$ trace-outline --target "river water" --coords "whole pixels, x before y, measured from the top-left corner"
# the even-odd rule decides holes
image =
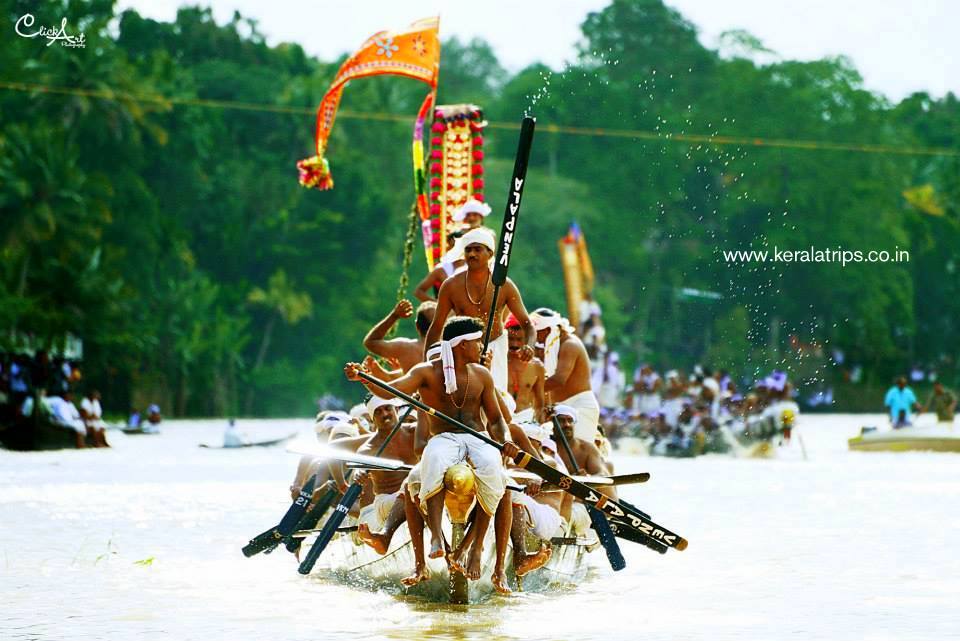
[[[960,628],[960,455],[928,453],[850,453],[845,442],[864,424],[884,424],[881,416],[807,415],[799,422],[807,459],[796,440],[774,460],[740,460],[710,456],[687,461],[615,455],[618,472],[650,471],[651,482],[623,490],[623,496],[690,541],[689,550],[663,555],[623,542],[628,568],[613,574],[599,552],[588,577],[575,589],[490,598],[465,610],[404,596],[396,589],[359,588],[327,574],[300,577],[293,557],[285,552],[245,559],[239,549],[250,537],[274,525],[290,502],[286,490],[298,458],[279,447],[226,451],[197,448],[198,442],[220,438],[224,421],[168,421],[159,436],[117,436],[115,449],[0,454],[0,640],[57,639],[280,639],[576,639],[580,641],[622,639],[956,639]],[[254,436],[277,436],[296,431],[310,435],[309,420],[240,421],[240,429]]]

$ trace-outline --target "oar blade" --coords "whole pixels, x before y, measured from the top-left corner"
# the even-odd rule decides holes
[[[305,558],[298,568],[299,573],[305,575],[310,573],[319,557],[330,542],[346,516],[362,492],[362,485],[354,482],[347,490],[317,537]]]
[[[611,566],[614,571],[620,571],[626,567],[626,563],[621,551],[615,535],[606,517],[597,509],[590,507],[588,511],[591,520],[592,526],[596,533],[600,542],[604,549]]]

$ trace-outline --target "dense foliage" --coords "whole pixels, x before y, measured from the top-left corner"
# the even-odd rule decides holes
[[[0,89],[0,328],[5,336],[28,332],[45,344],[71,333],[85,340],[85,377],[104,389],[108,408],[156,400],[173,414],[302,415],[323,392],[345,393],[341,363],[361,355],[360,338],[389,309],[396,292],[411,196],[409,122],[340,118],[329,148],[337,188],[321,193],[299,188],[293,163],[311,152],[314,109],[340,62],[313,60],[296,43],[269,47],[253,22],[240,17],[218,26],[206,8],[182,8],[174,23],[156,22],[131,11],[116,14],[111,0],[0,1],[0,19],[7,30],[25,13],[85,33],[85,48],[67,48],[35,38],[6,37],[0,51],[0,82],[73,88],[71,93]],[[680,133],[960,149],[960,105],[952,93],[941,99],[917,93],[895,105],[866,89],[846,58],[801,62],[777,59],[744,32],[728,33],[719,52],[703,47],[693,26],[658,0],[618,0],[586,18],[577,63],[559,71],[538,64],[510,76],[485,42],[444,42],[439,102],[476,102],[492,121],[511,123],[532,112],[540,122],[513,271],[529,307],[565,305],[555,242],[574,218],[586,229],[611,344],[632,359],[649,357],[662,366],[687,365],[706,358],[747,376],[783,363],[811,384],[840,375],[827,358],[835,346],[877,382],[915,362],[934,367],[952,383],[960,334],[960,293],[956,276],[960,247],[960,157],[726,145],[672,140]],[[909,249],[911,262],[841,266],[835,263],[727,264],[721,250],[774,248]],[[344,94],[344,110],[415,114],[423,87],[403,78],[355,81]],[[489,129],[487,193],[496,213],[503,206],[516,132]],[[588,136],[548,131],[547,125],[635,130],[656,136]],[[229,101],[291,108],[259,111],[195,101]],[[797,343],[826,345],[824,357],[799,349]],[[417,248],[412,276],[415,283],[424,267]],[[720,298],[691,295],[687,288],[720,294]]]

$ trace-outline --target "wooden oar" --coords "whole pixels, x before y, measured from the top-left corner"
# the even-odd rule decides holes
[[[332,539],[346,516],[362,492],[363,487],[361,483],[353,481],[340,500],[311,547],[307,555],[298,568],[299,573],[305,575],[310,573],[319,557]],[[412,404],[406,411],[378,449],[375,456],[379,458],[395,434],[399,431],[408,415],[413,411],[414,407]]]
[[[311,499],[316,480],[314,475],[305,484],[299,494],[277,526],[251,539],[247,545],[242,548],[243,553],[247,558],[273,548],[280,544],[285,537],[292,533],[303,516]]]
[[[327,511],[339,497],[340,493],[334,480],[330,479],[321,487],[326,487],[325,491],[318,500],[313,507],[309,508],[297,525],[294,532],[287,536],[284,541],[287,551],[294,554],[298,552],[301,546],[302,540],[294,538],[296,531],[314,528]]]
[[[494,257],[495,263],[491,279],[494,286],[491,308],[488,316],[481,355],[487,351],[496,314],[499,291],[506,281],[510,258],[515,237],[517,223],[535,127],[536,121],[534,117],[525,117],[522,122],[515,163],[507,199],[497,250]]]
[[[569,493],[602,511],[609,516],[623,520],[626,525],[640,533],[662,542],[669,547],[683,551],[688,545],[688,541],[679,535],[645,517],[640,511],[604,495],[564,474],[528,453],[520,451],[513,459],[515,464],[533,472],[548,482],[556,484]],[[357,370],[358,377],[402,399],[435,417],[469,434],[502,451],[504,445],[460,422],[428,406],[417,399],[362,371]]]
[[[626,564],[615,535],[603,513],[594,507],[587,504],[587,509],[593,528],[597,534],[599,540],[604,549],[613,571],[619,571],[625,568]],[[579,472],[578,463],[555,415],[552,420],[554,427],[554,437],[561,445],[566,453],[574,472]]]

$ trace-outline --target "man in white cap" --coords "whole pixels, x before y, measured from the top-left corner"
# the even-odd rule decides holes
[[[452,215],[452,219],[456,222],[462,223],[468,230],[476,229],[482,227],[485,219],[491,212],[491,207],[487,204],[471,198]]]
[[[407,476],[407,471],[381,471],[369,470],[364,476],[364,492],[361,498],[361,509],[359,514],[357,537],[381,554],[386,553],[395,530],[405,521],[405,517],[401,487]],[[399,420],[397,399],[384,399],[373,395],[366,403],[373,420],[376,432],[357,450],[359,454],[375,456]],[[412,424],[400,427],[379,456],[404,462],[413,465],[418,461],[414,450],[414,438],[415,428]]]
[[[582,440],[592,442],[596,433],[599,422],[600,407],[591,385],[591,373],[589,357],[583,344],[575,334],[568,321],[557,312],[547,308],[540,308],[531,314],[530,319],[536,331],[537,342],[544,342],[544,365],[546,372],[545,391],[554,403],[561,403],[574,407],[578,413],[576,436]]]
[[[443,326],[440,361],[420,363],[402,377],[392,382],[393,387],[407,394],[419,393],[425,404],[479,431],[487,431],[493,439],[504,444],[503,454],[513,458],[520,450],[506,439],[507,427],[500,410],[500,404],[490,371],[479,364],[483,327],[475,318],[453,317]],[[468,554],[464,574],[473,581],[480,578],[484,535],[505,492],[506,480],[500,451],[496,448],[430,415],[431,438],[424,449],[415,479],[408,477],[408,491],[425,514],[431,536],[430,559],[445,556],[445,544],[441,525],[445,499],[444,475],[449,467],[468,460],[476,476],[478,508],[474,513],[472,544],[447,558],[452,567],[460,567],[460,554]],[[357,374],[363,369],[358,363],[348,363],[344,370],[348,380],[361,380]],[[505,575],[493,576],[494,588],[507,591]],[[388,399],[391,394],[371,384],[368,389],[377,396]],[[417,574],[425,574],[425,569],[417,558]]]
[[[439,338],[445,322],[450,314],[475,318],[485,327],[491,310],[494,289],[490,263],[496,249],[493,234],[488,230],[481,228],[472,230],[461,238],[467,263],[467,271],[456,274],[444,282],[439,293],[436,312],[431,326],[426,335],[426,344],[431,344]],[[508,342],[502,321],[504,307],[509,309],[519,322],[524,334],[524,344],[517,352],[518,358],[527,361],[534,357],[533,347],[535,334],[519,291],[513,281],[507,278],[499,293],[491,332],[489,349],[492,355],[489,368],[498,391],[505,394],[508,386]]]

